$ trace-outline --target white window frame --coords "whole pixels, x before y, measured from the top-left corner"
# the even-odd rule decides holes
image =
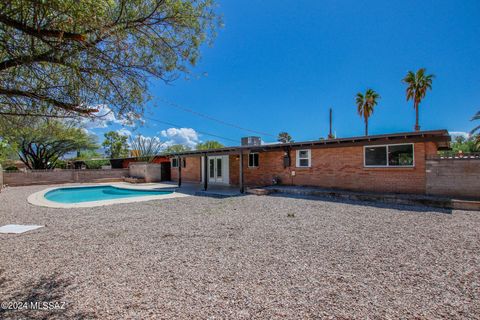
[[[411,168],[415,167],[415,144],[413,143],[399,143],[398,144],[394,144],[372,145],[365,145],[363,148],[363,162],[365,168]],[[400,145],[411,145],[412,147],[412,152],[413,160],[412,165],[400,165],[396,166],[392,165],[389,165],[389,157],[388,159],[389,146],[398,146]],[[366,162],[366,150],[367,148],[371,148],[373,147],[386,147],[386,165],[367,165]]]
[[[299,168],[310,168],[311,166],[311,149],[299,149],[301,150],[296,150],[296,167]],[[299,155],[301,151],[305,151],[308,153],[308,157],[306,158],[302,158],[302,160],[304,159],[308,159],[308,166],[300,166],[300,159]]]
[[[255,168],[259,167],[259,153],[257,152],[251,152],[250,154],[249,152],[248,159],[248,167],[251,168]],[[256,166],[253,165],[252,167],[250,164],[250,155],[254,155],[256,154],[258,158],[258,165]]]
[[[179,160],[178,158],[172,158],[171,161],[171,167],[174,168],[178,168],[179,163],[178,159]],[[175,166],[174,167],[174,162],[175,160],[177,165]]]

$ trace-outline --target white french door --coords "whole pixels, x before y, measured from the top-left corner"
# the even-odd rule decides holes
[[[229,184],[228,169],[229,171],[228,164],[228,156],[213,156],[209,157],[208,156],[207,165],[208,183],[219,184]]]

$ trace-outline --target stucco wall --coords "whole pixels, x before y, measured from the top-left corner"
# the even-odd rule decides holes
[[[427,160],[427,193],[431,195],[439,195],[471,198],[480,199],[480,159],[439,159],[435,160]]]
[[[129,176],[132,177],[141,178],[145,179],[145,182],[161,182],[161,164],[156,163],[134,162],[129,163]]]
[[[104,170],[101,169],[97,170],[49,170],[29,171],[25,172],[21,171],[17,172],[3,172],[4,176],[4,184],[11,186],[23,186],[27,185],[50,184],[69,183],[78,182],[82,183],[91,182],[98,182],[121,181],[124,176],[128,176],[128,169],[112,169]]]

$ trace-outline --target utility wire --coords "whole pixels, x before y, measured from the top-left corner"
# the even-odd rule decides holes
[[[214,137],[225,140],[237,143],[239,143],[239,141],[237,140],[225,137],[210,133],[202,131],[196,130],[195,128],[195,131],[201,134],[202,134]],[[147,117],[142,117],[145,119],[156,122],[164,124],[171,126],[180,128],[186,126],[183,126],[169,122],[159,120]]]
[[[188,108],[186,108],[172,102],[170,102],[164,99],[160,98],[159,100],[170,106],[186,112],[188,112],[198,116],[221,124],[239,129],[245,131],[265,136],[275,137],[276,139],[276,136],[272,134],[260,131],[250,129],[231,123],[218,119],[215,118],[211,116],[198,112]]]

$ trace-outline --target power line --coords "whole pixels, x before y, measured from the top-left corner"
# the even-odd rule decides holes
[[[215,118],[211,116],[198,112],[188,108],[186,108],[172,102],[170,102],[164,99],[160,98],[159,100],[160,100],[170,106],[181,110],[207,119],[221,124],[245,131],[265,136],[276,137],[275,135],[268,133],[260,131],[250,129],[231,123],[218,119]]]
[[[229,138],[206,132],[197,130],[195,128],[195,131],[201,134],[202,134],[214,137],[225,140],[237,143],[240,141]],[[156,122],[164,124],[171,126],[180,128],[186,126],[183,126],[169,122],[159,120],[147,117],[142,117],[145,119]]]

